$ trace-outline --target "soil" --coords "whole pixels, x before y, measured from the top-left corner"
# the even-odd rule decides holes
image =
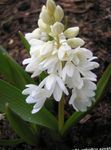
[[[100,68],[96,71],[99,79],[100,77],[107,66],[111,61],[111,0],[60,0],[56,2],[61,5],[64,9],[66,15],[68,19],[68,26],[80,26],[80,35],[86,42],[85,48],[86,47],[92,50],[94,54],[98,57],[98,61],[100,64]],[[50,138],[45,132],[41,133],[41,142],[38,148],[28,145],[25,143],[14,146],[0,146],[0,150],[43,150],[65,150],[79,148],[89,148],[94,147],[92,148],[111,147],[111,98],[110,100],[111,94],[111,82],[108,87],[102,100],[98,106],[89,114],[81,120],[78,124],[71,128],[69,133],[63,142],[55,143]],[[19,30],[25,33],[30,32],[37,27],[37,21],[41,7],[45,2],[45,0],[9,0],[11,1],[5,0],[0,0],[0,43],[20,65],[22,61],[27,55],[18,35]],[[16,135],[10,127],[8,122],[7,123],[6,119],[0,121],[0,139],[12,139],[16,137]],[[66,107],[66,115],[68,115],[68,111],[72,112],[72,108]]]

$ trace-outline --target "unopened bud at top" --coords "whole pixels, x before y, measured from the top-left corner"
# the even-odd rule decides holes
[[[55,21],[58,21],[59,22],[63,19],[64,15],[63,9],[58,5],[55,10],[54,15]]]
[[[72,28],[68,28],[64,33],[64,35],[68,38],[72,38],[78,35],[79,31],[79,27],[70,27]]]
[[[56,22],[51,28],[51,30],[54,35],[58,35],[62,33],[64,29],[64,25],[62,23],[58,22]]]
[[[49,14],[53,14],[55,10],[56,6],[55,2],[52,0],[47,0],[46,4],[46,8],[47,8]]]
[[[50,25],[53,24],[53,21],[51,16],[49,15],[47,10],[45,6],[44,7],[43,5],[42,10],[40,14],[40,18],[44,21],[43,22]]]

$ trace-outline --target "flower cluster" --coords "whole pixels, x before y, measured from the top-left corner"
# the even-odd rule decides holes
[[[39,17],[38,24],[38,28],[31,33],[26,34],[25,36],[28,41],[30,45],[30,58],[24,60],[22,64],[26,65],[26,71],[32,73],[32,78],[38,76],[43,72],[47,72],[47,76],[39,85],[35,85],[31,84],[25,86],[27,87],[22,94],[29,95],[26,100],[27,103],[35,103],[33,108],[32,113],[38,112],[43,106],[47,98],[53,95],[53,96],[56,101],[60,101],[63,93],[67,95],[69,94],[68,90],[70,89],[72,91],[71,96],[69,103],[73,106],[76,111],[86,111],[91,104],[94,99],[96,87],[96,84],[92,81],[96,81],[97,76],[92,72],[93,69],[98,67],[100,65],[94,61],[97,57],[94,57],[91,51],[83,47],[85,41],[78,37],[77,36],[79,32],[79,27],[72,27],[65,30],[64,26],[61,22],[64,16],[63,10],[60,6],[56,6],[55,2],[52,0],[47,0],[46,6],[43,6]]]

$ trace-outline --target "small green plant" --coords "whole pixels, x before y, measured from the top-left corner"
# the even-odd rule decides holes
[[[25,141],[29,144],[33,145],[37,145],[42,127],[50,130],[51,136],[56,139],[61,139],[66,135],[70,128],[74,125],[83,117],[92,110],[95,106],[101,99],[102,95],[105,90],[111,76],[111,65],[109,65],[96,85],[94,82],[97,80],[97,76],[91,71],[100,65],[94,60],[98,57],[94,57],[91,51],[83,47],[85,42],[80,38],[76,36],[79,34],[79,27],[73,27],[65,29],[63,23],[61,22],[64,16],[64,12],[60,6],[56,6],[55,2],[52,0],[47,0],[46,5],[42,7],[38,22],[38,28],[33,31],[32,33],[28,33],[24,36],[20,31],[19,34],[21,39],[30,56],[22,62],[26,67],[26,71],[32,74],[31,76],[25,72],[23,68],[12,59],[8,54],[3,47],[0,47],[0,74],[3,76],[4,80],[0,80],[0,112],[5,113],[12,127],[20,138],[12,140],[0,140],[1,145],[11,145],[20,143]],[[64,103],[66,95],[70,96],[69,103],[75,110],[73,114],[64,122]],[[58,103],[58,117],[54,116],[51,110],[56,100]],[[39,77],[35,80],[32,78]]]

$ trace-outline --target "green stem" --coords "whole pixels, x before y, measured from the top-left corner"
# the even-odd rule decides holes
[[[60,135],[62,130],[63,129],[64,121],[64,97],[63,95],[59,103],[58,108],[58,128]]]
[[[60,37],[56,36],[57,48],[61,47],[60,46],[60,43],[59,38]]]
[[[61,135],[62,128],[63,130],[64,120],[64,97],[63,95],[59,103],[58,108],[58,130]],[[57,36],[56,39],[57,44],[57,48],[61,47],[60,46],[59,36]]]

